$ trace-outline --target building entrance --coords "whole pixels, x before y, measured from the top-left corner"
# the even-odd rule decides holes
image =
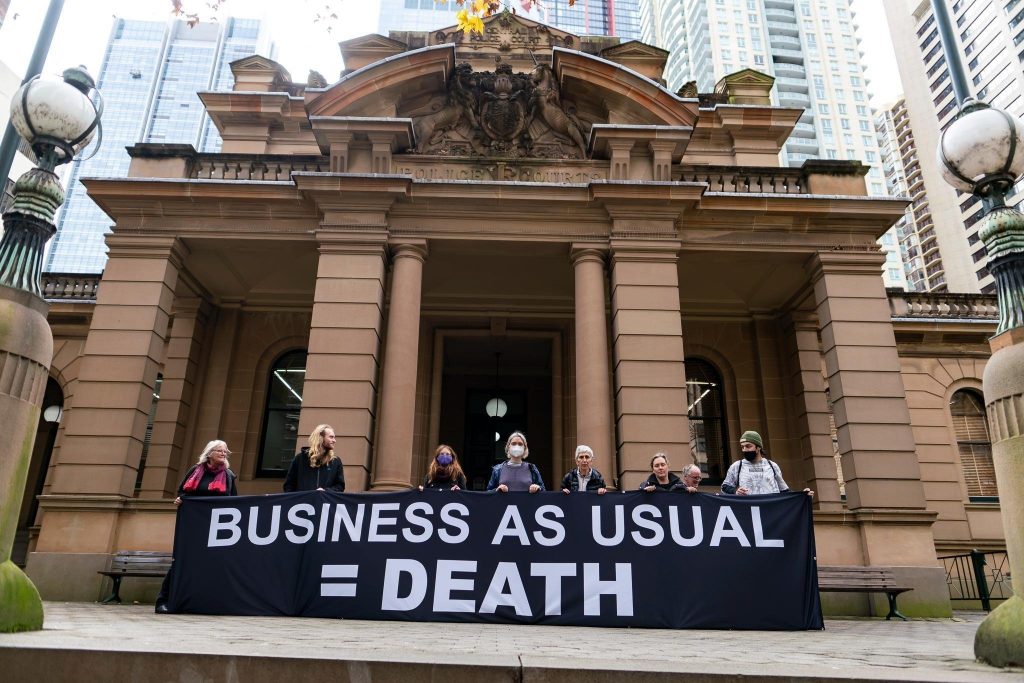
[[[469,487],[474,490],[485,490],[493,465],[505,461],[504,444],[514,430],[526,434],[530,452],[529,461],[538,466],[548,487],[560,458],[553,457],[553,406],[552,340],[548,338],[477,336],[453,336],[444,337],[442,389],[439,440],[454,447],[465,470]]]

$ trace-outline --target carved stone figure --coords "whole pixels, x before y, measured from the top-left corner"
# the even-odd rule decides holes
[[[494,72],[474,72],[469,64],[461,63],[455,66],[444,94],[436,96],[425,105],[398,115],[413,118],[417,153],[447,156],[473,155],[494,158],[520,158],[526,156],[546,158],[586,158],[585,127],[561,98],[557,82],[549,66],[539,66],[531,73],[514,73],[510,64],[499,62]]]
[[[582,155],[586,155],[586,146],[581,125],[577,118],[564,108],[561,102],[559,87],[549,66],[541,64],[534,69],[532,79],[535,86],[531,100],[531,108],[549,127],[557,133],[567,136],[578,146]]]

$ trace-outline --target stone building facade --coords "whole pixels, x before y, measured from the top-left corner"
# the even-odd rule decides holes
[[[876,239],[902,215],[906,201],[866,196],[862,164],[809,161],[800,169],[778,167],[779,152],[802,111],[769,106],[770,77],[747,71],[725,78],[714,94],[683,98],[659,85],[666,54],[635,42],[594,47],[572,35],[506,14],[489,19],[483,38],[468,39],[443,29],[404,43],[374,35],[342,45],[351,71],[333,86],[295,84],[279,65],[257,56],[234,63],[235,92],[200,94],[224,141],[222,153],[205,155],[180,145],[136,145],[129,177],[86,180],[90,195],[115,223],[103,279],[48,277],[55,345],[51,379],[65,415],[40,441],[24,521],[30,533],[27,570],[46,598],[96,600],[104,588],[97,573],[118,550],[169,550],[174,536],[174,491],[182,474],[210,438],[228,441],[241,495],[277,493],[298,437],[324,421],[335,427],[350,491],[394,490],[417,485],[438,442],[452,443],[477,487],[511,428],[527,431],[533,461],[550,484],[568,470],[578,442],[593,446],[599,468],[620,489],[633,489],[648,473],[652,453],[666,451],[674,471],[696,460],[714,492],[746,429],[758,430],[793,488],[814,488],[818,562],[891,566],[917,589],[900,600],[907,614],[948,614],[951,607],[939,553],[970,547],[1002,548],[997,497],[969,494],[951,403],[959,390],[978,391],[995,321],[994,300],[890,293],[883,290]],[[858,596],[831,607],[864,611],[868,603]],[[505,409],[490,417],[485,404],[500,396]]]

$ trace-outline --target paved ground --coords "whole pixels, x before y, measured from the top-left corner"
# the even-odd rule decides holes
[[[370,681],[472,681],[483,680],[535,681],[600,681],[626,678],[644,680],[864,680],[996,682],[1024,681],[1024,670],[1000,670],[974,661],[973,636],[984,614],[964,612],[951,620],[915,620],[905,623],[871,619],[828,619],[824,632],[676,631],[672,630],[351,621],[290,618],[216,617],[153,614],[151,606],[106,606],[84,603],[47,603],[45,627],[41,632],[0,635],[0,679],[60,681],[123,680],[233,681],[299,679]]]

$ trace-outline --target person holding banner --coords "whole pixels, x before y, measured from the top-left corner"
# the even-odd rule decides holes
[[[697,493],[702,477],[700,467],[692,463],[683,468],[682,476],[682,489],[689,493]]]
[[[340,458],[335,451],[336,436],[332,427],[326,423],[317,426],[309,436],[309,447],[303,447],[290,464],[283,486],[284,492],[307,491],[315,490],[320,491],[329,490],[341,493],[345,491],[344,470]]]
[[[531,493],[536,493],[545,489],[542,477],[537,467],[523,461],[530,455],[525,436],[520,431],[515,431],[508,437],[505,447],[507,461],[494,466],[486,490],[490,491],[494,490],[504,493],[511,491],[527,491]]]
[[[770,460],[764,450],[761,436],[756,431],[748,430],[741,435],[740,443],[743,459],[734,462],[729,468],[721,487],[722,493],[740,495],[761,495],[788,492],[789,488],[782,476],[781,469],[778,464]],[[804,492],[813,497],[813,491],[806,487]]]
[[[574,492],[588,492],[595,491],[600,495],[606,494],[607,489],[601,473],[591,466],[594,456],[593,450],[588,446],[579,444],[575,453],[576,467],[566,474],[562,483],[562,493],[567,494]]]
[[[183,497],[198,496],[237,496],[236,476],[230,469],[228,458],[231,452],[223,440],[211,440],[200,454],[198,461],[186,473],[178,487],[174,505],[179,508],[183,502]],[[168,614],[167,605],[172,574],[175,566],[173,562],[164,579],[156,599],[155,612],[159,614]]]
[[[660,452],[653,456],[651,462],[652,474],[640,485],[640,489],[647,492],[662,491],[676,491],[682,488],[682,482],[678,476],[670,472],[666,453]]]
[[[420,492],[427,489],[449,490],[458,491],[466,488],[466,479],[454,449],[446,444],[441,444],[437,448],[423,483],[419,488]]]

